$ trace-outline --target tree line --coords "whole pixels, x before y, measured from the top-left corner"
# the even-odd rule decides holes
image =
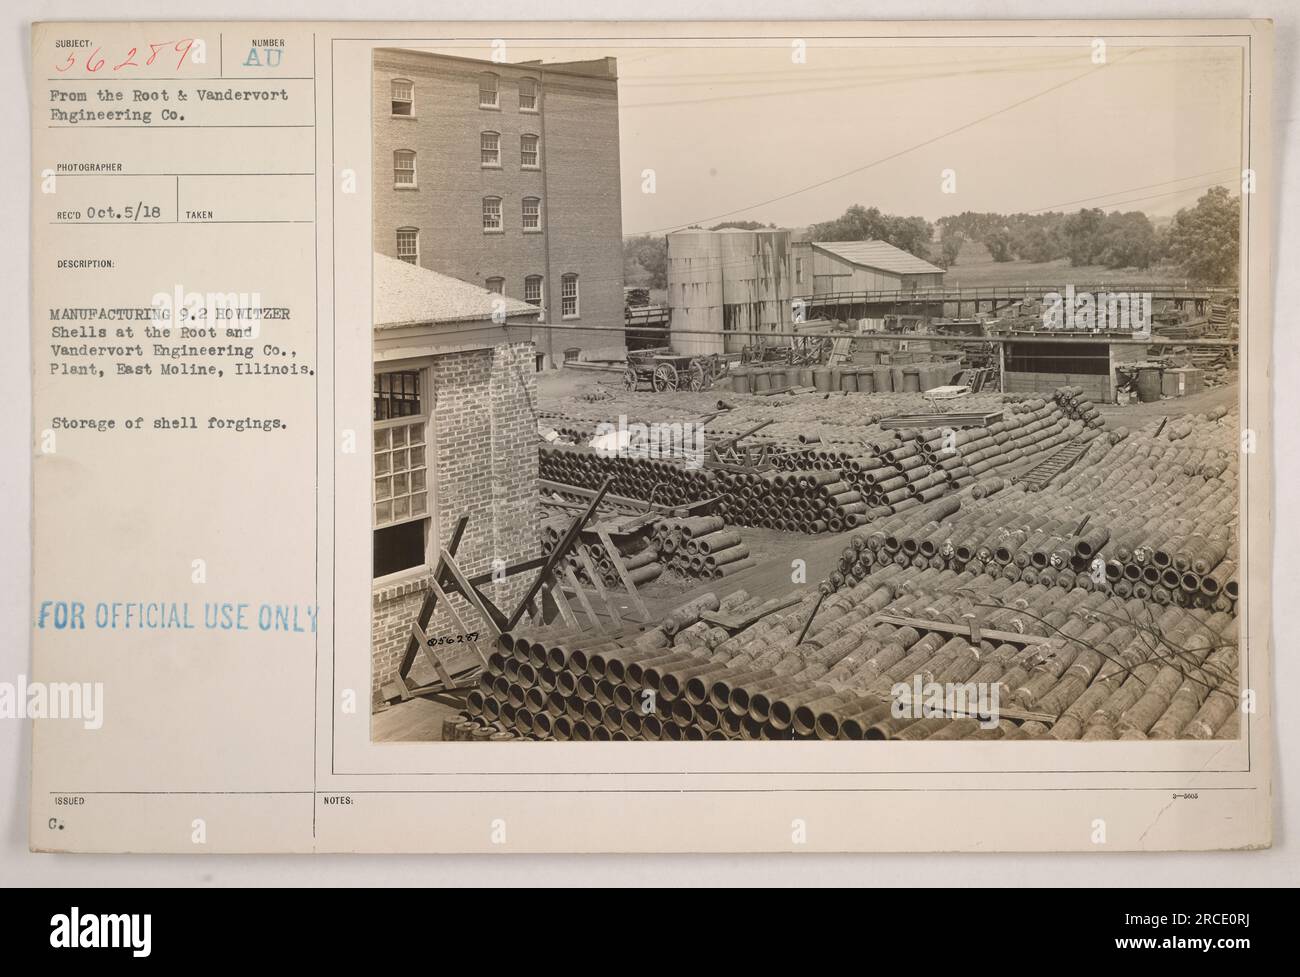
[[[1192,207],[1180,209],[1169,224],[1157,228],[1143,211],[1106,211],[1101,208],[1084,208],[1072,213],[1057,212],[1005,214],[969,211],[930,222],[923,218],[894,215],[858,204],[848,207],[842,216],[809,226],[809,238],[815,241],[880,240],[948,269],[959,262],[965,242],[982,244],[996,263],[1020,260],[1039,263],[1068,258],[1071,265],[1147,269],[1164,263],[1189,280],[1210,284],[1228,284],[1236,282],[1239,256],[1240,198],[1222,187],[1212,187]],[[624,241],[625,273],[638,279],[648,276],[651,288],[665,288],[667,273],[666,238],[643,234]],[[774,227],[755,221],[729,221],[712,228],[764,229]]]

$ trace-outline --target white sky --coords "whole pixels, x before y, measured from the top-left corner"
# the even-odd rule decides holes
[[[569,60],[609,55],[619,58],[623,233],[662,232],[688,224],[750,219],[796,227],[838,216],[854,202],[929,219],[966,210],[1011,212],[1096,206],[1166,215],[1195,201],[1213,183],[1240,187],[1242,54],[1237,47],[1110,47],[1106,66],[1094,65],[1091,46],[1073,41],[1057,47],[831,47],[810,43],[805,64],[793,64],[788,40],[766,47],[597,46],[511,49],[509,60]],[[941,171],[956,170],[956,194],[941,193]],[[643,169],[655,170],[656,193],[641,190]]]

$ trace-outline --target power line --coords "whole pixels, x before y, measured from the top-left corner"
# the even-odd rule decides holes
[[[702,224],[723,219],[791,198],[896,159],[1004,114],[1130,58],[1147,49],[1138,48],[1100,67],[1088,70],[955,128],[946,131],[916,144],[823,180],[744,207],[666,227],[656,228],[639,233],[662,233],[682,228],[694,224]]]
[[[1045,213],[1059,208],[1106,198],[1145,189],[1150,189],[1188,180],[1197,179],[1221,173],[1235,172],[1235,167],[1224,167],[1219,169],[1146,185],[1131,187],[1125,189],[1060,203],[1045,207],[1027,211],[1025,213],[1034,214]],[[1191,190],[1198,189],[1198,187],[1190,187],[1182,189]],[[1133,198],[1137,200],[1154,198]],[[1176,193],[1182,191],[1170,191]],[[1112,204],[1102,206],[1114,206]]]

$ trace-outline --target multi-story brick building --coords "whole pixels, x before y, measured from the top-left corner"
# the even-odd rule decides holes
[[[591,326],[622,328],[624,319],[617,76],[614,58],[552,64],[533,62],[510,64],[413,51],[385,49],[375,52],[373,73],[374,163],[374,243],[377,251],[540,307],[543,322],[560,328],[535,330],[539,362],[559,363],[574,350],[622,345],[622,333],[590,331]]]

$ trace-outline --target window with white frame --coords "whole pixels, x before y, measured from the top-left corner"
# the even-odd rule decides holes
[[[574,273],[567,273],[562,276],[561,303],[561,312],[562,318],[577,318],[579,314],[579,292],[578,275]]]
[[[481,166],[486,167],[500,167],[500,134],[492,131],[483,131],[481,135],[480,145],[481,149]]]
[[[534,112],[538,110],[538,85],[536,79],[522,78],[519,84],[519,107],[521,111]]]
[[[803,258],[795,257],[795,284],[803,284],[804,279]]]
[[[482,203],[482,228],[484,232],[499,232],[503,231],[502,218],[501,197],[484,197]]]
[[[431,518],[428,442],[429,408],[426,372],[420,369],[396,369],[375,372],[374,376],[372,521],[373,525],[373,576],[380,577],[422,565],[426,562],[426,540]]]
[[[490,292],[504,296],[504,277],[496,276],[486,278],[486,287]]]
[[[525,169],[540,169],[539,136],[535,134],[522,134],[520,138],[520,155],[521,167]]]
[[[416,187],[416,155],[414,151],[408,150],[396,150],[394,154],[394,184],[398,187]]]
[[[479,78],[479,104],[481,108],[497,108],[499,104],[499,91],[498,76],[491,73],[482,73]]]
[[[397,257],[407,263],[418,264],[419,258],[419,231],[415,228],[399,228],[397,232]]]
[[[391,115],[396,116],[404,116],[409,117],[413,115],[413,98],[414,86],[410,80],[402,79],[394,79],[391,84]]]
[[[525,197],[522,201],[522,227],[524,231],[540,231],[540,199],[535,197]]]
[[[542,303],[542,276],[538,275],[531,275],[524,278],[524,290],[523,297],[525,302],[540,307]]]

